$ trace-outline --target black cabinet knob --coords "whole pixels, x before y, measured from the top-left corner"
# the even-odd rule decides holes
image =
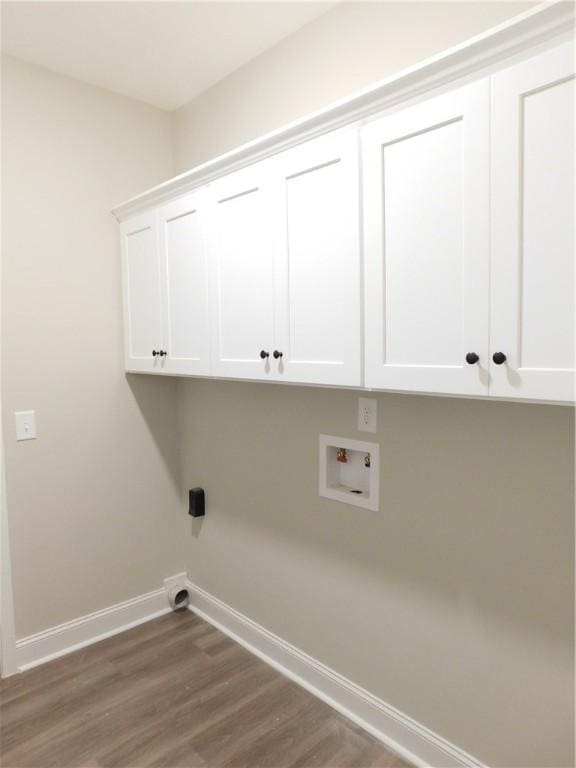
[[[498,365],[502,365],[505,361],[506,363],[507,358],[505,354],[501,352],[497,352],[493,354],[492,359],[494,363]]]
[[[264,360],[265,359],[269,358],[269,352],[265,351],[266,350],[261,350],[260,353],[260,358]]]
[[[154,350],[152,350],[152,356],[155,357],[160,354],[158,351]]]
[[[273,358],[278,359],[283,357],[283,353],[277,350],[274,350],[273,354]]]
[[[478,354],[473,352],[470,352],[466,354],[466,361],[469,365],[473,365],[479,362],[479,358],[480,359]]]

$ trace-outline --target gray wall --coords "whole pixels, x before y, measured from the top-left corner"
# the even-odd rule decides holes
[[[493,766],[572,766],[574,507],[572,480],[574,448],[573,412],[570,408],[378,394],[379,426],[377,436],[356,432],[357,393],[351,391],[228,382],[182,382],[179,389],[184,483],[206,487],[208,510],[204,522],[192,524],[188,559],[190,579],[238,610]],[[318,497],[318,435],[322,433],[378,441],[381,453],[381,509],[377,514]]]
[[[357,392],[230,382],[179,382],[183,486],[205,485],[209,510],[204,522],[192,524],[188,561],[191,578],[219,598],[493,766],[573,766],[573,732],[574,412],[572,408],[378,394],[381,456],[381,512],[371,513],[318,498],[318,434],[324,433],[356,437]],[[174,114],[176,170],[180,171],[250,139],[484,29],[525,8],[516,3],[407,4],[344,5],[305,27]]]

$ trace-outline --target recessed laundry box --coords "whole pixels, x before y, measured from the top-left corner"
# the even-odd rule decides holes
[[[346,438],[324,435],[319,436],[319,494],[323,497],[375,511],[379,509],[379,445],[375,443],[353,440]]]

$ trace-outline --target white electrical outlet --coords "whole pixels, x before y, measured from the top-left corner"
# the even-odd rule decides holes
[[[360,397],[358,401],[358,430],[372,433],[376,433],[377,429],[377,400],[372,398],[366,398]]]

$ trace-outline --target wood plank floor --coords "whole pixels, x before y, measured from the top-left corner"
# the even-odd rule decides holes
[[[5,768],[244,768],[315,768],[401,768],[408,765],[382,744],[189,611],[163,617],[0,683],[0,764]]]

